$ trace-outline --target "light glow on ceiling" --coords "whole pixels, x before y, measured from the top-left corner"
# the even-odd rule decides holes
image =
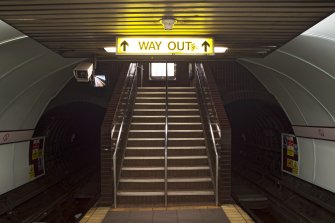
[[[227,47],[214,47],[214,53],[224,53],[229,49]]]
[[[116,47],[104,47],[105,51],[109,53],[115,53],[116,51]]]

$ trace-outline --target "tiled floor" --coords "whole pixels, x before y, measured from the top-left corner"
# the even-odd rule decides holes
[[[221,208],[212,208],[208,209],[195,209],[157,210],[130,211],[109,211],[105,218],[102,222],[105,223],[229,223],[229,221],[224,213]]]
[[[230,223],[255,223],[237,204],[225,204],[220,207],[212,206],[179,207],[159,208],[152,208],[122,209],[123,208],[114,209],[107,207],[95,207],[88,211],[81,220],[80,223]]]

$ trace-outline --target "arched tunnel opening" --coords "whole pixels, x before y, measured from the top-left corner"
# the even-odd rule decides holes
[[[83,102],[75,102],[58,106],[51,109],[44,113],[37,125],[34,134],[35,137],[44,136],[46,141],[45,148],[45,168],[46,176],[41,185],[46,182],[51,181],[50,186],[41,197],[45,203],[41,202],[36,202],[37,207],[43,206],[51,208],[41,213],[47,215],[42,220],[48,222],[56,221],[69,222],[76,222],[77,218],[91,207],[98,197],[100,189],[100,129],[105,113],[105,109],[100,106],[91,103]],[[59,199],[57,206],[49,206],[52,201]],[[20,212],[20,206],[17,211]]]

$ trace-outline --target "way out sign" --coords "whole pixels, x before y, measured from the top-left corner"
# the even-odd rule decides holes
[[[148,38],[144,37],[117,37],[117,45],[116,54],[119,55],[214,55],[214,43],[213,38],[207,38],[185,37],[152,37]]]

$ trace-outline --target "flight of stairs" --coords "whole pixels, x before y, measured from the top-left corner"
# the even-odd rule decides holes
[[[164,205],[164,193],[165,189],[164,178],[164,172],[165,112],[165,87],[143,87],[138,89],[127,144],[117,195],[118,206],[160,206]],[[168,205],[206,205],[215,203],[213,187],[203,131],[195,88],[191,87],[169,87],[168,94],[168,113],[169,117],[168,138]]]

